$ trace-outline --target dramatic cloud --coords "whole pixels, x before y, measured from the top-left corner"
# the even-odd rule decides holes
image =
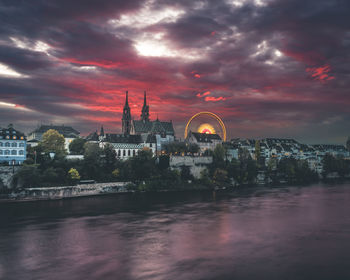
[[[350,2],[345,0],[219,0],[215,1],[205,0],[183,1],[156,0],[124,1],[120,0],[30,1],[2,0],[0,4],[0,107],[1,127],[10,123],[27,132],[34,128],[38,123],[62,123],[73,126],[85,135],[104,124],[107,131],[121,131],[121,113],[124,102],[125,91],[128,90],[133,119],[139,118],[145,89],[148,93],[151,118],[172,119],[178,137],[183,137],[184,124],[194,114],[200,111],[211,111],[222,117],[228,129],[228,137],[293,137],[306,142],[331,142],[344,143],[349,135],[350,121],[349,75],[350,43]]]

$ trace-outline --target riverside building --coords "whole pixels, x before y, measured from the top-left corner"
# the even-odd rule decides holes
[[[26,139],[25,135],[21,132],[13,128],[13,124],[9,124],[7,128],[0,128],[0,163],[5,163],[11,165],[15,165],[22,164],[26,159]]]

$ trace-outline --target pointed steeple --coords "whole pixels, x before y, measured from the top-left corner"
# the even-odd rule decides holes
[[[104,129],[102,124],[101,126],[100,132],[100,136],[102,136],[103,138],[104,134]]]
[[[144,102],[141,113],[141,120],[144,122],[149,121],[149,106],[147,104],[146,95],[146,91],[144,91]]]
[[[131,130],[131,115],[130,108],[128,102],[128,91],[126,91],[126,96],[125,103],[123,111],[122,122],[122,131],[125,135],[129,135]]]

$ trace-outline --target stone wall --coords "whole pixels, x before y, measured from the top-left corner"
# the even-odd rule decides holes
[[[19,192],[14,192],[8,196],[9,198],[20,199],[56,199],[72,197],[84,196],[88,196],[101,194],[112,193],[118,193],[127,192],[126,186],[130,183],[127,182],[115,182],[111,183],[104,183],[86,184],[82,184],[74,186],[51,187],[35,188],[26,188]]]
[[[171,169],[181,170],[181,166],[186,166],[190,168],[190,171],[193,176],[198,179],[199,178],[202,171],[207,168],[207,166],[213,162],[213,158],[210,156],[202,156],[198,157],[192,156],[170,156],[169,164]]]
[[[0,188],[4,187],[6,188],[10,188],[11,186],[11,181],[13,174],[13,170],[15,174],[20,167],[21,166],[0,166]]]

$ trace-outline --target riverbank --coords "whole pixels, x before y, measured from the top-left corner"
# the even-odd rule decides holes
[[[18,191],[14,191],[8,194],[6,198],[1,199],[1,201],[21,201],[44,200],[50,200],[68,198],[87,196],[92,196],[97,195],[119,193],[123,193],[132,192],[126,188],[131,182],[111,182],[109,183],[103,183],[81,184],[70,186],[48,187],[32,188],[28,188],[22,189]]]
[[[192,182],[183,183],[182,186],[174,189],[163,189],[159,190],[142,188],[130,182],[109,182],[107,183],[101,183],[81,184],[70,186],[44,187],[26,188],[14,191],[7,194],[3,194],[0,198],[0,202],[13,202],[30,201],[49,200],[53,200],[80,197],[94,196],[112,194],[141,193],[185,191],[203,191],[207,190],[212,191],[224,191],[228,192],[234,190],[257,187],[273,187],[271,188],[285,187],[291,185],[287,183],[281,183],[277,185],[273,184],[253,184],[231,185],[224,187],[212,187]],[[322,181],[325,183],[341,183],[348,182],[348,179],[343,180],[337,179],[329,179]],[[300,184],[300,186],[307,186],[318,182],[312,182],[310,183]]]

